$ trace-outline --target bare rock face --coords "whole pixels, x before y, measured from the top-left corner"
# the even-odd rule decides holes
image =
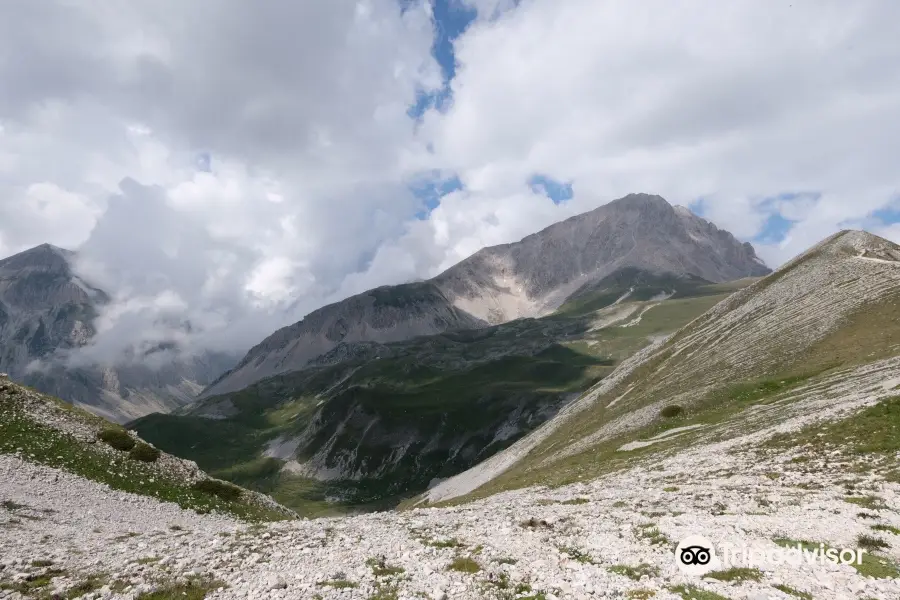
[[[140,364],[69,368],[56,360],[58,351],[74,350],[88,343],[96,332],[93,324],[100,308],[111,300],[107,294],[79,278],[71,269],[72,252],[45,244],[0,261],[0,371],[8,372],[11,378],[74,403],[88,407],[94,412],[116,421],[126,421],[154,411],[166,412],[188,403],[216,376],[233,364],[232,357],[212,355],[172,361],[154,369]],[[29,368],[36,360],[44,363],[40,371]]]
[[[390,342],[459,329],[471,329],[527,317],[538,317],[550,313],[572,296],[585,293],[609,275],[626,268],[720,282],[770,273],[749,244],[738,242],[732,235],[681,207],[674,207],[659,196],[632,194],[591,211],[555,224],[516,243],[485,248],[427,282],[377,288],[320,309],[293,325],[280,329],[249,351],[242,361],[203,392],[203,397],[235,391],[263,378],[303,368],[339,344],[358,342]]]

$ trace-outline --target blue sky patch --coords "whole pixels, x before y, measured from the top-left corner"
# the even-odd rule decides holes
[[[541,174],[535,174],[529,181],[529,185],[534,192],[545,195],[553,201],[557,205],[572,198],[574,194],[571,182],[562,182]]]
[[[432,48],[432,53],[442,70],[443,82],[442,88],[435,92],[418,91],[415,103],[407,110],[411,118],[418,119],[429,109],[444,110],[452,96],[450,84],[456,73],[456,59],[453,43],[469,26],[477,18],[477,11],[464,5],[458,0],[431,0],[434,20],[435,37]],[[401,0],[401,7],[404,8],[411,4],[410,0]]]
[[[769,244],[778,243],[784,240],[792,228],[798,221],[791,220],[784,217],[779,212],[774,212],[768,216],[760,232],[751,241]]]
[[[435,208],[439,205],[442,198],[446,195],[455,191],[463,190],[464,186],[457,175],[441,178],[439,173],[433,173],[431,178],[424,179],[411,184],[409,188],[417,198],[421,200],[424,207],[415,214],[416,218],[420,220],[426,219]]]
[[[879,220],[884,225],[890,225],[900,223],[900,196],[897,196],[887,205],[870,213],[869,217]]]

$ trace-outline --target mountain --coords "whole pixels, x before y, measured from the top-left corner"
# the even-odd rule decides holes
[[[202,445],[209,461],[273,440],[269,427],[287,426],[298,413],[335,402],[326,389],[318,401],[301,391],[329,385],[324,379],[345,377],[344,361],[371,357],[367,364],[419,357],[447,367],[515,351],[514,339],[541,355],[544,334],[574,349],[644,347],[540,429],[474,470],[433,487],[431,507],[423,495],[402,509],[325,519],[299,519],[260,496],[204,475],[193,463],[159,453],[134,434],[63,403],[0,380],[0,597],[6,598],[96,598],[142,600],[165,598],[243,598],[565,600],[580,598],[658,598],[662,600],[812,598],[824,600],[900,599],[900,247],[862,232],[842,232],[763,279],[723,285],[685,284],[666,300],[652,289],[673,281],[640,275],[647,287],[632,286],[633,272],[610,278],[592,298],[574,302],[548,317],[388,344],[346,345],[318,366],[264,381],[238,394],[202,400],[192,423],[212,434],[179,440],[186,450]],[[264,461],[239,464],[231,473],[298,497],[310,483],[295,477],[278,488]],[[711,558],[702,565],[681,551],[699,541]],[[542,365],[521,388],[536,391],[549,381]],[[591,333],[554,329],[582,318]],[[396,381],[429,379],[433,373],[396,374]],[[512,380],[503,370],[470,383]],[[668,336],[665,323],[679,315],[684,325]],[[403,399],[393,406],[402,412],[416,408]],[[618,296],[598,310],[591,306],[618,292]],[[289,377],[308,377],[291,391]],[[249,438],[235,428],[241,425],[256,433]]]
[[[233,357],[215,353],[194,357],[181,357],[165,361],[157,368],[151,368],[135,360],[117,366],[69,367],[62,362],[59,355],[86,345],[96,333],[94,322],[102,308],[110,302],[108,294],[80,278],[72,269],[75,253],[46,244],[0,260],[0,371],[39,390],[91,408],[94,412],[119,421],[129,420],[150,412],[167,411],[192,401],[202,388],[234,363]]]
[[[316,358],[342,343],[398,341],[421,335],[500,324],[519,318],[547,316],[570,299],[589,296],[611,275],[629,268],[635,272],[700,279],[714,283],[768,274],[769,269],[757,258],[751,245],[738,242],[732,235],[681,207],[673,207],[659,196],[632,194],[588,212],[555,224],[516,243],[484,248],[427,282],[378,288],[321,308],[294,325],[280,329],[250,350],[237,366],[204,390],[204,397],[236,391],[266,377],[303,368]]]
[[[304,369],[267,378],[237,392],[208,397],[174,413],[148,415],[129,424],[143,437],[171,453],[189,458],[217,477],[270,494],[281,503],[309,516],[391,505],[469,467],[508,446],[556,414],[559,409],[654,339],[670,334],[733,292],[751,283],[752,279],[721,284],[622,270],[607,278],[590,298],[565,305],[554,314],[466,331],[448,332],[385,344],[371,342],[339,345]]]
[[[899,393],[900,369],[900,246],[862,231],[844,231],[830,237],[761,280],[732,295],[664,341],[660,340],[617,367],[616,371],[564,408],[558,415],[499,454],[429,490],[426,498],[434,503],[473,493],[480,496],[522,485],[567,483],[625,466],[635,460],[661,456],[697,444],[746,436],[791,419],[806,422],[851,411]],[[792,428],[778,428],[787,435]]]

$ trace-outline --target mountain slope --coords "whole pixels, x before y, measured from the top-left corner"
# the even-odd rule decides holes
[[[537,319],[522,319],[478,330],[450,332],[387,344],[368,343],[340,344],[308,368],[266,379],[237,392],[205,398],[188,408],[172,414],[149,415],[130,424],[146,439],[174,454],[190,458],[215,475],[273,495],[280,502],[306,514],[328,513],[373,503],[384,506],[465,469],[504,448],[554,415],[560,406],[609,373],[620,362],[658,337],[672,332],[748,282],[713,284],[630,271],[609,276],[585,302],[577,302],[553,315]]]
[[[533,482],[563,482],[590,475],[626,460],[618,450],[660,434],[666,442],[689,443],[709,434],[713,424],[744,414],[749,402],[759,402],[795,388],[829,390],[833,399],[868,385],[888,394],[892,386],[882,389],[879,380],[900,382],[895,357],[900,355],[900,249],[897,245],[862,231],[845,231],[828,238],[767,277],[729,297],[665,341],[645,349],[535,432],[473,469],[430,490],[428,497],[433,501],[449,499],[478,490],[478,495]],[[678,418],[660,416],[666,406],[678,406]],[[669,439],[664,433],[677,426],[697,429],[680,431]],[[805,395],[783,396],[786,406]],[[646,445],[654,450],[667,448],[656,440]]]
[[[180,357],[166,361],[157,368],[150,368],[136,361],[114,366],[69,367],[60,360],[60,354],[86,345],[96,333],[94,323],[99,311],[111,300],[107,294],[79,278],[73,271],[71,264],[76,255],[72,252],[45,244],[0,261],[0,371],[7,372],[14,379],[71,402],[90,407],[95,412],[120,422],[152,412],[167,411],[190,402],[211,380],[233,364],[234,358],[218,353],[210,353],[197,357]]]
[[[612,274],[629,268],[653,274],[699,279],[716,283],[769,273],[749,244],[741,244],[733,236],[680,207],[673,207],[658,195],[634,194],[556,224],[515,243],[485,248],[425,283],[381,287],[320,309],[293,325],[279,330],[248,352],[239,365],[208,387],[204,397],[235,391],[263,378],[305,367],[311,360],[343,342],[391,342],[434,333],[504,323],[518,318],[546,316],[574,296],[583,296]]]
[[[60,469],[116,489],[175,503],[183,507],[206,513],[216,511],[252,519],[286,518],[292,514],[267,497],[211,478],[199,469],[196,464],[161,452],[119,426],[65,403],[14,383],[4,374],[0,374],[0,455],[11,455],[29,462]]]
[[[485,326],[484,322],[456,308],[437,286],[430,283],[411,283],[401,285],[380,287],[314,311],[299,322],[279,330],[251,349],[235,367],[211,384],[203,395],[207,396],[238,390],[265,377],[294,370],[307,365],[312,360],[330,351],[340,344],[367,342],[387,343],[447,331],[479,328]]]

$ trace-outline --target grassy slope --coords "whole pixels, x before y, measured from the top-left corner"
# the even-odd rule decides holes
[[[167,468],[165,457],[152,463],[131,459],[128,452],[115,450],[101,441],[72,433],[76,431],[98,432],[104,429],[121,429],[115,425],[61,401],[0,379],[0,453],[17,455],[28,461],[64,470],[119,490],[153,497],[201,512],[218,511],[251,520],[267,520],[285,518],[283,514],[249,501],[241,490],[216,483],[203,489],[195,487],[175,470]],[[66,423],[63,427],[51,426],[46,423]]]
[[[622,287],[594,291],[586,297],[593,305],[565,306],[557,314],[541,319],[526,319],[479,331],[442,334],[390,345],[391,351],[384,359],[319,367],[269,379],[235,394],[206,401],[206,405],[230,401],[238,411],[232,417],[214,420],[195,416],[151,415],[132,424],[142,436],[168,452],[194,460],[213,475],[272,495],[278,501],[307,515],[325,515],[352,509],[390,505],[398,499],[421,491],[432,477],[450,476],[498,451],[550,416],[565,394],[582,392],[610,372],[617,363],[648,343],[649,337],[670,333],[750,281],[719,285],[696,283],[683,286],[674,297],[649,309],[635,326],[592,329],[596,307],[606,307],[623,295]],[[394,448],[391,441],[413,430],[437,442],[426,451],[423,444],[410,446],[407,459],[367,480],[324,484],[282,471],[283,461],[260,457],[267,444],[278,436],[292,437],[303,432],[316,414],[326,424],[300,453],[301,460],[326,443],[331,436],[338,436],[338,447],[353,448],[368,461],[365,467],[375,470]],[[496,429],[516,410],[532,417],[519,434],[492,444]],[[344,421],[352,409],[379,420],[375,431],[367,430],[367,419]],[[638,288],[636,296],[650,298],[661,290]],[[450,448],[463,436],[471,436],[454,455]],[[347,502],[328,502],[325,497],[337,494],[347,498]],[[635,315],[651,304],[638,302]],[[345,422],[343,432],[329,424]]]
[[[665,402],[668,397],[683,397],[676,378],[673,385],[661,385],[670,369],[675,371],[690,353],[686,350],[673,357],[672,346],[700,330],[710,315],[705,315],[680,331],[653,357],[571,422],[553,433],[513,467],[470,495],[450,501],[456,503],[506,490],[532,485],[559,485],[584,480],[698,443],[733,434],[735,430],[749,431],[752,426],[746,416],[759,405],[793,402],[792,391],[805,386],[810,386],[849,369],[900,354],[900,288],[896,287],[874,301],[861,305],[845,316],[840,327],[806,347],[791,335],[796,332],[785,331],[780,348],[761,348],[753,350],[775,365],[752,374],[721,378],[707,386],[698,386],[691,402],[680,417],[668,419],[658,416],[637,429],[614,433],[577,453],[562,457],[559,452],[628,413]],[[705,427],[676,436],[669,440],[628,452],[617,451],[623,444],[637,440],[645,440],[669,429],[699,424]],[[788,275],[797,263],[764,279],[756,286],[729,300],[734,306],[752,299],[751,293],[760,293]],[[628,401],[609,404],[628,389]],[[704,373],[695,373],[696,381],[703,381]],[[783,345],[794,345],[787,354]],[[723,363],[718,368],[728,370],[729,364]],[[814,253],[807,257],[810,261],[818,255]]]

